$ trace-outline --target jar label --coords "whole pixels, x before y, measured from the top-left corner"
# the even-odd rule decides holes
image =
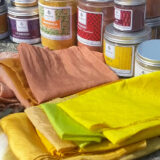
[[[125,77],[129,77],[133,76],[133,72],[134,56],[134,45],[133,47],[117,46],[106,41],[104,41],[104,55],[106,63],[109,65],[111,69],[117,73],[117,75]]]
[[[11,31],[11,37],[19,39],[27,40],[40,38],[40,32],[39,23],[39,19],[37,18],[26,19],[22,19],[14,18],[9,16],[9,23]]]
[[[72,7],[69,6],[65,7],[51,7],[44,5],[43,6],[40,2],[39,4],[40,20],[41,31],[41,35],[46,38],[48,39],[55,40],[64,40],[71,39],[72,37]]]
[[[145,74],[151,73],[155,71],[156,70],[153,70],[146,68],[142,66],[136,61],[135,62],[135,67],[134,76],[139,76]]]
[[[24,3],[22,4],[27,3],[25,4],[32,3],[36,3],[38,1],[36,0],[12,0],[13,2],[18,3]]]
[[[78,26],[77,35],[78,41],[84,44],[91,46],[102,46],[102,42],[103,26],[103,13],[101,12],[91,12],[83,10],[79,8],[78,9]]]
[[[133,12],[132,10],[122,9],[118,9],[120,8],[115,7],[115,16],[114,27],[120,30],[124,31],[128,31],[132,30]]]

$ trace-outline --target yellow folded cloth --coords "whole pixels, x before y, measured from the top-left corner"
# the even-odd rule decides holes
[[[60,107],[72,118],[79,123],[89,129],[98,131],[102,131],[106,138],[115,144],[123,142],[129,138],[137,134],[142,131],[149,129],[153,127],[160,126],[160,114],[159,116],[160,108],[160,97],[159,99],[160,91],[160,84],[159,86],[160,78],[160,72],[156,72],[129,79],[123,80],[119,82],[109,85],[100,87],[96,89],[90,91],[78,97],[56,104]],[[152,133],[148,135],[146,133],[145,138],[148,138],[160,135],[160,132],[152,129]],[[143,139],[145,137],[140,137]]]
[[[17,158],[19,160],[34,160],[39,157],[50,157],[50,155],[45,148],[41,142],[34,128],[31,123],[27,117],[25,113],[15,113],[17,114],[12,114],[0,120],[0,124],[4,133],[5,133],[8,138],[9,146],[11,149],[13,153]]]
[[[62,160],[117,160],[121,157],[127,154],[134,152],[138,150],[140,150],[146,147],[146,141],[141,141],[143,142],[134,143],[136,144],[129,145],[125,147],[123,147],[114,151],[108,152],[109,153],[98,154],[92,155],[94,154],[82,155],[84,154],[77,156],[75,156],[67,158],[63,158]]]
[[[61,140],[52,126],[49,121],[46,115],[41,108],[37,107],[30,107],[26,109],[25,112],[30,120],[33,124],[36,129],[53,145],[58,152],[67,152],[77,148],[77,145],[69,141]]]
[[[0,129],[0,160],[18,160],[12,152],[8,144],[8,140],[7,137],[3,132],[1,128]]]
[[[137,151],[128,155],[124,156],[121,158],[119,159],[122,160],[132,160],[143,157],[144,156],[146,156],[160,149],[160,137],[157,137],[147,140],[147,147],[139,151]]]

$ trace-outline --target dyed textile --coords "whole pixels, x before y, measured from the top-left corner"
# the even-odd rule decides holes
[[[132,160],[145,156],[150,154],[158,150],[160,150],[160,137],[157,137],[147,140],[147,147],[139,151],[135,152],[132,153],[121,158],[119,159],[122,160]]]
[[[123,147],[114,151],[108,152],[109,153],[100,154],[90,155],[92,154],[88,155],[84,155],[86,154],[77,156],[61,159],[64,160],[114,160],[118,159],[123,156],[130,153],[134,152],[138,150],[140,150],[146,147],[146,142],[144,141],[140,142],[135,144],[129,145],[125,147]]]
[[[27,117],[25,113],[15,113],[17,114],[12,114],[0,120],[0,124],[4,133],[5,133],[8,139],[9,146],[11,149],[13,153],[17,158],[19,160],[34,160],[39,157],[43,156],[47,156],[50,157],[50,155],[45,148],[38,137],[36,132],[31,123]]]
[[[61,109],[54,104],[48,103],[44,103],[46,104],[41,104],[41,108],[43,109],[47,116],[50,122],[57,133],[61,138],[65,140],[80,141],[85,141],[83,142],[92,141],[99,142],[102,140],[103,136],[102,134],[95,132],[90,131],[79,124],[77,123],[73,120]]]
[[[8,144],[8,139],[6,135],[5,135],[1,129],[0,127],[0,160],[18,160],[15,156],[10,149],[9,145]]]
[[[156,136],[160,134],[159,129],[153,131],[152,127],[160,126],[160,118],[159,114],[160,110],[160,101],[159,97],[160,91],[160,87],[159,83],[160,79],[160,72],[156,72],[129,79],[123,80],[119,82],[109,85],[100,87],[96,89],[90,91],[80,96],[64,102],[56,104],[61,108],[72,118],[77,122],[89,129],[97,131],[102,131],[105,137],[114,144],[120,143],[142,131],[149,129],[152,129],[152,132],[146,132],[150,134],[145,134],[145,137],[141,137],[141,139],[150,138]]]
[[[58,152],[63,152],[61,153],[67,152],[76,148],[77,146],[73,143],[69,141],[61,140],[57,134],[49,121],[48,117],[46,115],[41,108],[37,107],[30,107],[26,109],[25,112],[30,120],[34,126],[39,132],[40,133],[55,147]],[[47,140],[42,141],[44,142]],[[42,136],[40,137],[44,138]]]
[[[33,46],[26,44],[20,44],[18,47],[18,52],[20,57],[20,61],[27,80],[29,86],[35,98],[39,103],[53,99],[59,97],[63,97],[74,94],[83,90],[100,85],[105,83],[112,82],[118,80],[118,78],[114,72],[109,69],[109,68],[99,57],[97,58],[96,54],[89,50],[85,47],[71,47],[67,49],[54,51],[49,51],[49,50]]]
[[[11,89],[3,83],[1,81],[0,84],[0,97],[7,98],[11,98],[15,97],[15,96]]]

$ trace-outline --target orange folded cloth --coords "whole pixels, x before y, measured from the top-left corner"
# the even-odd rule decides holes
[[[110,70],[108,66],[104,62],[102,56],[97,55],[97,53],[91,51],[85,47],[78,47],[74,46],[67,49],[61,50],[51,51],[47,49],[41,48],[26,44],[23,43],[18,46],[18,51],[22,67],[29,86],[32,93],[37,102],[40,103],[59,97],[63,97],[80,92],[80,91],[110,82],[118,80],[118,78],[114,72]]]
[[[7,98],[11,98],[15,97],[14,93],[13,92],[9,87],[4,84],[5,83],[0,82],[0,97]]]

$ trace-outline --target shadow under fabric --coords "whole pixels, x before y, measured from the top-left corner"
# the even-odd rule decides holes
[[[160,101],[159,97],[160,93],[160,84],[159,86],[160,78],[160,72],[155,72],[153,73],[121,81],[107,86],[103,86],[96,89],[90,91],[80,96],[71,99],[61,103],[58,103],[57,106],[64,110],[69,116],[82,125],[91,130],[98,131],[102,131],[105,137],[114,144],[121,143],[132,137],[132,140],[134,135],[139,134],[143,131],[143,134],[139,136],[141,140],[148,138],[154,137],[160,135],[160,128],[159,130],[160,122],[160,118],[159,114],[160,108]],[[138,139],[133,139],[136,141]]]

